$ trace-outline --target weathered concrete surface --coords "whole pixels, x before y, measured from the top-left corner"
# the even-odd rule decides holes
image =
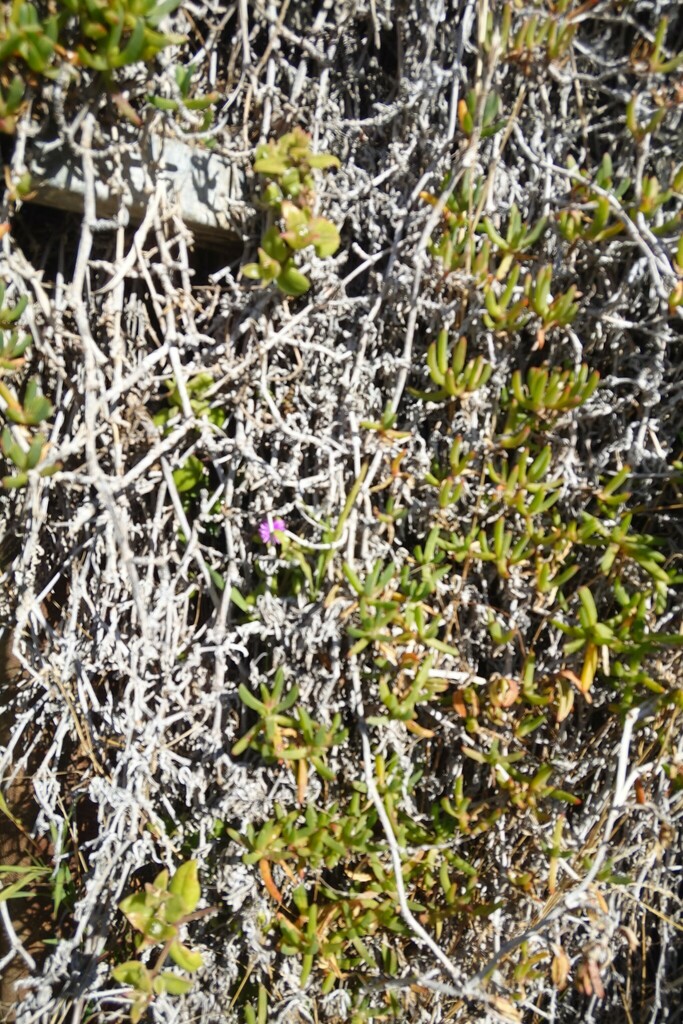
[[[153,135],[144,139],[139,151],[127,152],[119,159],[125,164],[125,174],[118,173],[111,155],[96,158],[95,190],[98,217],[113,217],[120,210],[121,197],[133,225],[143,220],[153,186],[160,180],[168,182],[169,194],[177,197],[184,222],[200,242],[210,245],[241,237],[243,232],[246,184],[243,170],[215,151],[168,137]],[[32,141],[27,161],[36,193],[35,202],[64,210],[82,212],[84,207],[85,182],[81,157],[58,140],[48,142]],[[124,178],[123,189],[115,183],[120,177]]]

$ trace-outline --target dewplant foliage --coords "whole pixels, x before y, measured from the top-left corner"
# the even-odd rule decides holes
[[[108,86],[113,86],[115,72],[139,62],[151,62],[164,48],[181,43],[184,37],[160,31],[160,23],[179,7],[180,0],[115,0],[63,0],[51,5],[35,4],[25,0],[10,0],[0,14],[0,68],[3,72],[0,84],[0,130],[12,135],[29,96],[29,89],[42,78],[54,81],[67,66],[87,69],[100,73]],[[180,72],[178,82],[183,99],[189,99],[189,72]]]
[[[41,393],[39,380],[32,376],[25,384],[22,399],[14,387],[3,380],[5,376],[15,374],[22,369],[31,340],[31,335],[21,335],[15,325],[20,319],[28,303],[28,296],[23,295],[15,305],[5,304],[6,287],[0,281],[0,398],[4,404],[2,414],[5,422],[0,439],[0,447],[6,459],[17,471],[3,476],[2,483],[5,488],[22,488],[28,481],[28,471],[35,470],[43,477],[52,475],[59,467],[58,463],[44,464],[50,447],[44,434],[29,428],[39,427],[53,415],[52,403]]]
[[[132,997],[130,1020],[134,1024],[141,1020],[155,996],[165,993],[176,997],[191,991],[192,982],[172,971],[163,971],[162,967],[168,958],[185,972],[194,973],[202,967],[203,962],[201,954],[185,945],[180,939],[180,929],[194,917],[201,895],[197,864],[192,860],[180,865],[169,881],[169,872],[165,869],[157,875],[153,882],[146,884],[144,890],[127,896],[118,907],[138,934],[135,945],[140,950],[162,944],[163,948],[152,969],[138,959],[119,963],[112,971],[114,980],[131,987]]]
[[[25,676],[1,698],[16,725],[0,750],[1,778],[34,749],[42,756],[35,821],[61,825],[60,802],[73,807],[77,825],[41,859],[71,873],[73,890],[25,1005],[33,1020],[64,1015],[63,992],[85,991],[83,1014],[266,1023],[298,1012],[322,1021],[555,1019],[614,1019],[627,986],[632,1014],[655,1012],[676,971],[652,951],[675,945],[676,802],[680,800],[680,586],[681,420],[677,407],[683,266],[678,29],[671,9],[607,3],[598,10],[570,1],[480,6],[350,4],[343,23],[307,0],[272,14],[267,5],[191,6],[191,38],[119,63],[163,31],[156,6],[71,5],[68,24],[11,114],[19,155],[29,129],[27,100],[40,83],[62,103],[61,140],[79,145],[88,116],[128,102],[154,126],[217,147],[258,182],[244,207],[259,262],[203,263],[152,173],[147,236],[98,222],[79,240],[74,284],[67,286],[69,261],[32,263],[19,206],[31,187],[17,163],[8,179],[1,351],[5,519],[21,542],[5,555],[4,597]],[[21,51],[11,51],[0,76],[3,91],[29,73]],[[149,867],[176,863],[194,892],[181,908],[175,877]],[[137,141],[131,124],[117,121],[120,160]],[[33,870],[0,899],[46,884]],[[77,980],[70,966],[97,955],[97,973]],[[454,965],[449,973],[416,931],[417,923]],[[69,60],[79,69],[84,90],[62,87]],[[40,39],[59,9],[37,7]],[[313,290],[304,259],[325,259]],[[278,302],[251,280],[306,302]],[[214,916],[200,917],[198,877]],[[151,59],[165,68],[151,88]],[[180,6],[168,23],[186,25]]]
[[[579,520],[563,518],[557,511],[562,483],[551,475],[552,447],[540,443],[555,418],[588,402],[599,382],[584,366],[576,373],[538,369],[525,389],[518,374],[501,399],[537,417],[532,450],[501,436],[500,459],[477,469],[455,438],[445,474],[435,468],[423,481],[439,495],[431,504],[435,525],[402,567],[378,561],[364,578],[347,563],[343,568],[353,599],[348,620],[349,658],[361,658],[368,693],[375,693],[380,713],[367,720],[380,730],[393,721],[425,745],[435,737],[434,719],[424,712],[449,710],[463,721],[461,755],[488,773],[474,809],[463,785],[470,772],[459,772],[452,793],[430,808],[430,828],[403,817],[395,799],[403,783],[396,764],[375,763],[396,838],[405,857],[402,870],[411,907],[444,936],[457,920],[473,923],[533,888],[530,874],[509,869],[506,899],[483,901],[476,853],[469,861],[462,854],[490,829],[503,827],[521,811],[539,823],[556,819],[554,846],[537,840],[548,892],[555,893],[559,858],[571,856],[562,846],[562,806],[581,807],[582,798],[559,783],[563,773],[550,756],[533,757],[541,735],[550,739],[571,716],[579,699],[591,704],[596,687],[605,687],[624,712],[655,695],[658,708],[678,708],[680,689],[661,685],[646,668],[653,653],[681,645],[681,635],[659,631],[655,624],[671,597],[677,574],[664,569],[656,538],[632,532],[632,514],[620,510],[629,503],[628,466],[604,482]],[[408,930],[396,908],[396,893],[387,870],[388,848],[373,806],[358,784],[349,802],[324,810],[306,799],[305,788],[298,786],[299,807],[287,812],[280,804],[261,827],[227,833],[246,850],[243,863],[258,866],[264,887],[279,909],[274,909],[282,953],[301,958],[303,985],[316,967],[324,973],[323,990],[330,992],[347,971],[378,965],[367,939],[379,940],[386,951]],[[530,639],[519,674],[491,674],[486,687],[473,684],[453,688],[438,669],[460,655],[445,613],[465,566],[472,577],[488,575],[489,564],[502,581],[528,581],[528,605],[543,606],[546,625],[566,636],[562,657],[551,675],[537,673],[538,652]],[[240,698],[259,717],[232,750],[239,755],[251,746],[266,761],[310,758],[307,747],[287,748],[296,741],[296,686],[283,698],[284,674],[279,670],[272,694],[262,683],[260,701],[242,687]],[[461,512],[455,525],[441,519],[440,511],[461,502],[461,477],[468,472],[480,476],[479,501],[470,524]],[[491,652],[512,647],[518,634],[496,607],[489,607],[486,620]],[[513,975],[517,985],[529,972],[521,968],[544,961],[548,979],[558,974],[558,962],[549,951],[525,959]],[[283,870],[286,879],[304,878],[293,890],[273,880],[273,865]],[[598,553],[602,580],[592,587],[576,582],[591,577]],[[316,727],[317,745],[329,744],[333,732]],[[415,397],[436,401],[454,397],[445,391]],[[593,592],[612,613],[601,619]],[[304,880],[313,871],[317,882],[312,893]],[[409,793],[419,786],[419,771],[409,781]],[[480,528],[479,520],[487,519],[492,528]],[[631,576],[635,588],[621,582]]]

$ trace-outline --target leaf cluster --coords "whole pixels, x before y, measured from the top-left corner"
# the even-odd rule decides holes
[[[568,158],[568,167],[582,178],[571,186],[569,207],[559,212],[557,220],[559,231],[568,242],[573,244],[579,241],[594,243],[605,242],[627,231],[626,217],[634,221],[640,216],[644,217],[655,235],[665,236],[680,230],[682,213],[680,199],[683,188],[683,168],[673,172],[669,186],[663,186],[656,175],[643,175],[639,196],[635,194],[632,180],[627,176],[615,177],[613,162],[609,154],[604,154],[598,169],[592,177],[586,171],[579,171],[573,158]],[[635,106],[632,100],[627,109],[627,122],[636,141],[641,141],[645,135],[653,131],[661,118],[653,117],[646,127],[638,126],[635,120]]]
[[[177,65],[174,69],[174,75],[178,99],[154,94],[148,94],[147,99],[150,105],[161,111],[177,113],[183,110],[202,113],[203,117],[196,129],[202,133],[209,130],[214,120],[214,112],[211,108],[220,100],[220,93],[212,92],[205,95],[193,95],[194,89],[194,81],[198,68],[194,63],[186,66]]]
[[[480,137],[484,139],[488,138],[502,130],[507,122],[505,118],[499,118],[500,99],[496,93],[489,92],[481,104],[476,90],[472,89],[458,103],[457,115],[460,128],[464,135],[470,137],[474,134],[475,127],[479,121]],[[477,109],[481,105],[481,110]]]
[[[500,44],[506,60],[520,66],[525,74],[530,74],[533,64],[560,62],[568,55],[578,27],[578,21],[572,20],[570,8],[572,0],[559,0],[551,5],[547,15],[542,11],[536,11],[529,15],[526,10],[518,13],[513,3],[507,1],[502,8],[500,31]]]
[[[187,947],[180,939],[181,928],[195,917],[201,894],[196,861],[189,861],[180,865],[170,880],[168,869],[159,873],[153,883],[145,885],[144,890],[129,895],[119,904],[119,908],[137,933],[136,944],[139,951],[162,944],[162,949],[153,967],[149,967],[139,959],[127,961],[117,965],[112,971],[113,979],[132,989],[131,1022],[135,1024],[141,1020],[155,996],[160,994],[181,995],[191,991],[192,982],[174,972],[161,969],[169,957],[183,971],[194,974],[203,964],[201,953]]]
[[[445,552],[439,545],[439,530],[435,527],[427,537],[424,548],[420,545],[415,547],[412,558],[399,570],[393,562],[384,565],[378,559],[363,581],[348,563],[344,564],[343,571],[357,599],[352,607],[358,614],[357,624],[348,627],[348,635],[357,640],[351,649],[351,654],[357,654],[373,643],[381,655],[380,666],[385,662],[400,664],[398,653],[399,648],[414,641],[429,649],[449,653],[457,653],[454,647],[440,639],[443,623],[441,615],[434,609],[430,600],[437,592],[439,582],[449,571],[448,565],[444,564]]]
[[[303,295],[310,288],[310,281],[296,266],[295,253],[312,246],[319,259],[334,255],[340,244],[339,230],[331,221],[314,213],[316,198],[313,170],[326,170],[339,166],[339,160],[328,153],[314,154],[310,148],[310,136],[298,127],[280,138],[257,147],[253,171],[266,179],[261,195],[261,202],[267,213],[267,224],[258,251],[258,262],[242,266],[242,275],[266,285],[274,281],[280,291],[289,296]]]
[[[23,399],[3,379],[4,373],[13,373],[23,368],[25,355],[31,340],[30,335],[21,335],[13,325],[19,320],[27,305],[28,299],[25,295],[13,306],[5,305],[6,290],[4,284],[0,282],[0,397],[4,403],[3,416],[12,423],[24,428],[38,427],[53,414],[52,404],[41,392],[38,380],[31,377],[25,385]],[[46,437],[41,433],[34,433],[26,428],[22,433],[5,425],[0,438],[0,447],[4,456],[20,472],[4,476],[1,483],[7,488],[21,488],[28,482],[28,472],[37,468],[41,476],[50,476],[59,469],[59,464],[41,465],[47,453],[48,445]]]
[[[500,281],[506,277],[512,265],[514,260],[518,260],[531,250],[541,238],[547,225],[547,217],[540,217],[532,227],[523,221],[518,206],[514,202],[510,210],[505,236],[498,232],[490,218],[485,217],[482,223],[483,230],[499,253],[504,254],[496,272],[496,279]]]
[[[566,291],[551,296],[552,270],[550,265],[541,267],[534,278],[531,273],[526,274],[523,287],[518,288],[521,267],[517,262],[512,268],[501,290],[497,291],[493,281],[488,282],[484,288],[484,304],[483,323],[498,334],[510,334],[518,332],[526,326],[533,312],[538,319],[536,348],[543,348],[546,334],[553,329],[564,327],[572,323],[578,313],[579,305],[575,300],[578,295],[576,285],[571,285]]]
[[[151,62],[160,51],[170,45],[176,45],[184,41],[182,36],[160,33],[159,23],[179,6],[181,0],[114,0],[60,0],[62,10],[75,20],[76,30],[80,40],[75,49],[81,65],[110,76],[114,70],[142,61]]]
[[[0,131],[12,134],[25,103],[27,88],[37,76],[53,78],[58,74],[61,60],[100,72],[110,87],[114,71],[140,61],[149,62],[165,47],[183,42],[183,37],[160,33],[158,26],[162,19],[178,7],[180,0],[96,0],[62,0],[45,15],[43,7],[26,0],[11,0],[0,14]]]
[[[429,345],[427,352],[427,364],[431,380],[437,386],[436,390],[429,392],[409,388],[411,394],[425,401],[440,401],[447,398],[460,398],[484,386],[490,378],[493,368],[481,355],[467,361],[467,340],[463,335],[449,353],[448,331],[444,329],[439,332],[437,339]]]
[[[247,849],[242,858],[246,864],[258,864],[266,887],[279,906],[274,921],[280,935],[279,947],[282,953],[302,958],[302,982],[304,986],[316,961],[325,975],[322,988],[327,991],[348,972],[365,967],[377,968],[377,943],[382,942],[380,957],[385,958],[393,937],[409,934],[398,909],[396,881],[385,836],[379,825],[377,812],[363,782],[354,782],[349,802],[332,804],[324,810],[308,804],[304,813],[276,807],[273,815],[258,830],[248,825],[245,836],[230,828],[229,837]],[[402,855],[402,876],[412,911],[424,915],[438,935],[447,918],[469,913],[479,916],[492,912],[494,905],[484,903],[478,892],[480,878],[476,869],[448,845],[453,833],[453,819],[443,814],[437,825],[421,824],[402,809],[403,792],[414,788],[418,776],[403,781],[395,757],[388,762],[378,756],[376,764],[379,791],[389,814]],[[273,881],[270,864],[279,866],[292,884],[291,899],[286,899]]]
[[[542,433],[553,427],[560,417],[580,407],[593,395],[599,383],[598,371],[591,372],[585,363],[577,370],[552,368],[548,366],[530,367],[524,379],[520,370],[514,370],[509,384],[501,392],[501,406],[505,411],[505,422],[500,443],[507,448],[516,448],[525,443],[531,433]]]
[[[348,732],[341,724],[341,716],[337,712],[329,725],[316,723],[302,705],[297,705],[300,690],[296,685],[284,695],[285,676],[282,669],[277,669],[272,690],[264,682],[260,686],[260,700],[243,685],[239,686],[239,694],[243,704],[257,715],[257,720],[232,747],[232,757],[238,757],[248,749],[255,750],[266,763],[293,763],[297,780],[299,802],[304,803],[310,764],[321,778],[331,781],[335,776],[325,761],[328,751],[344,742]],[[287,714],[295,706],[293,713]]]

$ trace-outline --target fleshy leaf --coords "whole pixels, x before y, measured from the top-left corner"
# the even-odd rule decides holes
[[[174,896],[178,896],[182,903],[185,913],[192,913],[196,908],[201,896],[201,889],[198,877],[198,866],[196,861],[188,861],[178,867],[169,884],[169,890]]]
[[[301,249],[312,243],[312,239],[310,231],[311,219],[308,211],[300,209],[291,202],[284,201],[281,208],[287,231],[282,233],[282,237],[289,247],[295,250]]]
[[[258,251],[259,257],[260,276],[262,280],[268,282],[273,280],[277,277],[281,270],[281,264],[277,259],[273,259],[263,248],[259,247]]]
[[[177,975],[171,972],[164,972],[154,980],[154,989],[157,994],[165,992],[171,995],[183,995],[189,993],[192,988],[192,982]]]
[[[200,460],[195,456],[191,454],[180,467],[173,471],[173,479],[179,493],[185,493],[195,490],[201,482],[204,476],[204,467]]]
[[[303,225],[307,225],[310,220],[310,216],[307,211],[298,207],[292,202],[288,200],[284,200],[281,205],[281,213],[288,230],[295,230]]]
[[[290,254],[289,248],[281,236],[277,228],[272,227],[263,235],[262,242],[262,248],[271,258],[282,263],[286,261]]]
[[[168,869],[164,869],[155,877],[153,884],[153,889],[157,890],[160,892],[164,892],[168,889],[169,873]]]
[[[166,942],[173,938],[177,933],[177,929],[157,917],[153,917],[146,926],[144,930],[145,939],[153,943],[159,943]]]
[[[340,235],[338,230],[334,224],[325,218],[319,217],[311,221],[310,230],[310,239],[314,246],[316,254],[319,258],[324,258],[333,255],[339,247],[340,241]]]
[[[192,950],[177,941],[170,946],[169,953],[174,962],[180,968],[189,972],[193,972],[199,969],[203,964],[203,958],[199,952]]]
[[[310,154],[307,161],[310,167],[317,169],[339,168],[340,164],[340,161],[337,157],[330,154],[321,153],[319,154]]]
[[[164,914],[165,920],[171,924],[175,924],[185,917],[187,912],[183,902],[179,895],[169,895],[164,904]]]
[[[286,265],[277,279],[278,288],[284,293],[291,296],[298,296],[304,294],[310,287],[310,282],[308,278],[293,265],[293,262]]]
[[[241,272],[244,277],[254,280],[261,280],[261,266],[257,263],[249,263],[241,267]]]
[[[129,985],[142,992],[151,992],[152,986],[147,967],[139,961],[128,961],[116,966],[112,971],[112,977],[121,984]]]
[[[288,167],[284,160],[276,157],[269,156],[256,160],[253,166],[256,173],[277,177],[283,174],[287,171]]]
[[[153,917],[154,909],[149,905],[148,898],[146,893],[133,893],[119,903],[119,908],[129,921],[132,926],[138,930],[144,933]]]

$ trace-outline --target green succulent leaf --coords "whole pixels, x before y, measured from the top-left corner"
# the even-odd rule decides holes
[[[142,892],[129,895],[119,903],[119,908],[134,928],[139,931],[145,933],[154,915],[155,909],[153,905],[150,905],[147,894]]]
[[[280,264],[284,263],[291,255],[289,247],[276,227],[271,227],[263,236],[261,244],[262,248],[267,254],[267,255]],[[244,273],[246,268],[242,268]]]
[[[189,993],[192,989],[193,985],[192,981],[182,978],[169,970],[161,973],[153,982],[154,991],[158,994],[165,992],[171,995],[184,995]]]
[[[319,258],[325,258],[334,255],[338,249],[340,244],[340,235],[336,226],[330,221],[322,217],[318,217],[313,219],[309,227],[309,237],[314,247],[316,254]]]
[[[245,277],[252,280],[262,280],[262,271],[259,263],[249,263],[241,266],[241,274]]]
[[[190,949],[178,941],[174,941],[170,947],[169,954],[176,965],[182,969],[192,973],[199,969],[203,964],[203,959],[200,953]]]
[[[190,455],[172,474],[177,489],[180,494],[196,491],[204,479],[205,472],[203,463],[195,455]]]
[[[311,168],[324,170],[332,168],[336,168],[340,167],[340,161],[335,155],[320,153],[322,154],[309,154],[307,158],[307,162]]]
[[[265,156],[256,160],[253,166],[256,173],[274,177],[283,176],[288,169],[288,165],[284,159],[273,156]]]
[[[133,987],[139,991],[149,993],[152,991],[152,981],[149,970],[144,964],[139,961],[127,961],[116,966],[112,971],[112,975],[114,979],[121,984]]]
[[[310,287],[310,282],[307,276],[297,269],[291,260],[284,267],[282,271],[277,278],[277,287],[285,294],[296,297],[301,295],[308,291]]]
[[[192,913],[196,908],[201,896],[201,889],[198,877],[198,865],[196,861],[188,861],[178,867],[169,884],[169,891],[180,899],[185,914]]]

